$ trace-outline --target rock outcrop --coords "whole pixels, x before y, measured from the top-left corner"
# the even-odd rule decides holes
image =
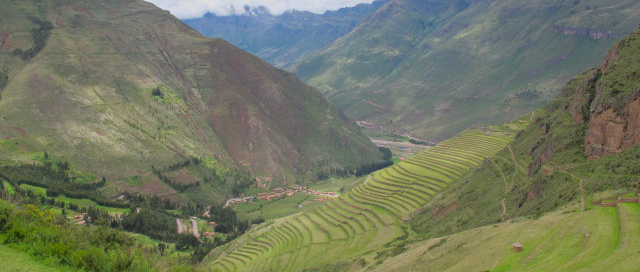
[[[623,111],[619,112],[612,108],[608,109],[601,113],[591,116],[585,140],[585,147],[586,153],[589,159],[596,159],[602,156],[619,153],[625,149],[633,147],[635,144],[640,143],[640,99],[636,99],[625,107]]]
[[[640,87],[638,83],[640,79],[637,63],[637,47],[640,41],[637,37],[638,32],[634,32],[630,37],[624,39],[610,50],[599,70],[602,76],[595,84],[595,98],[590,107],[591,111],[586,134],[584,141],[586,155],[591,160],[604,156],[619,153],[640,143]]]

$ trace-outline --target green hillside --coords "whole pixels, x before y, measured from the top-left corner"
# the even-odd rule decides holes
[[[534,220],[526,219],[502,223],[471,230],[440,238],[428,240],[410,245],[405,252],[395,257],[390,258],[371,271],[506,271],[621,271],[636,272],[640,267],[637,250],[640,245],[640,203],[625,203],[612,207],[599,207],[586,212],[576,212],[577,205]],[[517,242],[523,245],[523,252],[513,252],[511,244]]]
[[[583,202],[583,206],[589,205],[589,195],[605,190],[627,190],[640,187],[640,147],[634,145],[640,141],[635,137],[638,118],[624,118],[638,114],[637,99],[640,89],[634,75],[640,71],[636,61],[640,46],[637,32],[617,43],[611,50],[603,65],[599,68],[590,70],[572,79],[554,100],[531,116],[532,124],[518,134],[508,147],[486,162],[477,170],[464,178],[469,182],[456,184],[432,203],[419,215],[412,220],[413,229],[426,235],[437,236],[451,234],[468,229],[523,216],[538,215],[555,210],[573,201]],[[594,135],[602,135],[611,144],[618,145],[616,138],[626,139],[627,143],[608,156],[596,157],[593,150],[606,150],[608,144],[600,145],[593,141]],[[621,129],[600,129],[598,125],[603,115],[615,109]],[[431,220],[431,213],[455,203],[455,208],[439,220]],[[462,196],[476,200],[472,202],[460,201]],[[614,122],[606,124],[615,128]],[[613,90],[634,90],[626,92]]]
[[[434,196],[467,171],[475,167],[485,159],[504,147],[513,135],[510,129],[479,128],[468,131],[420,154],[408,160],[371,174],[359,185],[347,193],[330,200],[318,208],[266,223],[260,227],[253,229],[232,243],[214,250],[209,264],[214,270],[227,271],[298,271],[343,261],[364,254],[378,253],[376,259],[382,259],[404,243],[410,234],[404,223],[415,210],[425,205]]]
[[[142,0],[76,1],[12,1],[4,1],[0,16],[0,91],[0,164],[29,163],[39,159],[45,151],[96,180],[105,176],[109,191],[130,190],[152,195],[172,196],[182,191],[176,183],[203,183],[207,179],[222,182],[238,180],[234,171],[246,171],[252,176],[273,178],[274,186],[316,179],[316,173],[325,167],[352,169],[364,164],[381,161],[382,154],[359,130],[356,123],[349,119],[317,91],[296,79],[294,75],[275,68],[222,40],[205,38],[168,13]],[[219,188],[204,186],[197,197],[226,198],[229,192]],[[195,160],[200,163],[198,167],[176,167]]]
[[[599,1],[593,0],[562,1],[558,0],[518,1],[508,0],[484,1],[412,0],[395,0],[385,5],[352,32],[338,40],[321,52],[302,61],[295,70],[304,81],[318,88],[350,116],[395,129],[402,127],[410,129],[410,135],[427,140],[444,140],[473,125],[499,124],[530,112],[545,104],[571,77],[596,64],[615,41],[638,27],[640,15],[640,3],[633,0]]]

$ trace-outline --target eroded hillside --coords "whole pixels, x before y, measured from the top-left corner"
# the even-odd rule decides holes
[[[154,169],[162,169],[196,158],[215,170],[227,168],[238,168],[259,177],[269,177],[278,184],[294,182],[301,177],[314,178],[315,172],[324,168],[353,167],[379,161],[382,155],[374,145],[360,133],[356,123],[349,119],[317,91],[296,79],[294,75],[275,68],[222,40],[205,38],[167,12],[141,0],[79,1],[4,1],[0,17],[0,79],[0,134],[2,150],[0,157],[10,163],[28,162],[44,151],[70,162],[74,167],[97,176],[105,176],[109,181],[138,176],[144,177]],[[154,194],[155,185],[148,188],[138,188],[145,193]]]

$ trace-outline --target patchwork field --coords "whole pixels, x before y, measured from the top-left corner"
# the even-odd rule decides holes
[[[242,238],[213,252],[219,257],[209,263],[214,271],[299,271],[345,260],[366,252],[378,250],[393,242],[406,239],[409,234],[404,222],[412,212],[423,206],[436,194],[468,170],[476,166],[486,158],[493,155],[506,146],[513,134],[505,132],[488,129],[470,130],[423,152],[415,157],[374,173],[366,177],[365,181],[340,197],[326,202],[318,208],[293,215],[289,217],[266,223],[261,228],[255,228]]]

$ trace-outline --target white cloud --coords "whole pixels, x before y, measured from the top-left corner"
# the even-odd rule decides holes
[[[243,12],[245,4],[252,7],[265,6],[274,14],[280,14],[293,9],[318,13],[322,13],[328,10],[336,10],[340,8],[354,6],[359,3],[371,3],[373,0],[146,0],[152,3],[163,9],[169,10],[174,15],[182,19],[196,18],[200,17],[209,12],[219,15],[226,15]]]

